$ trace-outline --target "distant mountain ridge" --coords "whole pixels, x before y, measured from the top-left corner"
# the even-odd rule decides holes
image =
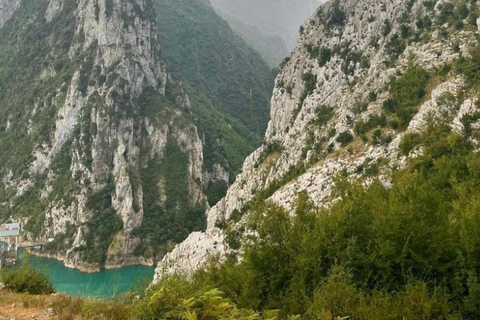
[[[267,61],[271,68],[277,68],[280,64],[290,53],[287,45],[280,35],[268,35],[259,30],[257,27],[247,24],[236,18],[230,15],[220,13],[224,19],[228,22],[232,29],[251,46]]]
[[[272,36],[278,36],[283,39],[289,51],[292,49],[296,41],[300,25],[313,13],[320,4],[317,0],[297,0],[293,1],[289,0],[210,0],[213,6],[222,16],[233,17],[238,20],[247,25],[254,26],[264,34]]]

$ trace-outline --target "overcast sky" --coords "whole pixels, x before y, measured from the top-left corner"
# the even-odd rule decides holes
[[[299,27],[313,14],[319,4],[326,0],[209,0],[217,11],[235,18],[248,25],[256,27],[264,34],[277,36],[283,39],[289,50],[292,49],[297,39]]]

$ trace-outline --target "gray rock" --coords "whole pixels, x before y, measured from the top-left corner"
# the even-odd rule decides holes
[[[9,19],[13,16],[15,12],[18,8],[20,6],[21,0],[0,0],[0,28],[2,28]]]
[[[267,143],[281,143],[281,151],[268,157],[262,164],[258,162],[266,146],[262,146],[245,160],[242,171],[223,199],[208,212],[208,229],[206,233],[193,235],[167,255],[157,268],[156,279],[169,272],[182,271],[190,272],[203,266],[208,257],[205,253],[211,251],[217,255],[220,250],[213,250],[209,235],[218,221],[228,221],[233,210],[239,210],[261,190],[267,188],[274,180],[280,180],[292,166],[306,165],[306,171],[274,192],[269,200],[290,209],[298,192],[306,192],[318,206],[328,206],[335,176],[345,170],[351,178],[363,177],[356,168],[366,163],[382,165],[377,178],[385,185],[389,186],[389,174],[392,168],[400,168],[406,164],[406,157],[401,154],[398,147],[404,133],[388,129],[393,141],[386,145],[372,145],[355,142],[355,147],[342,148],[335,140],[341,132],[353,132],[354,122],[367,119],[382,112],[382,104],[390,95],[385,89],[391,78],[404,71],[412,61],[428,71],[432,71],[456,59],[461,55],[468,55],[469,44],[474,43],[476,30],[450,30],[450,38],[461,42],[460,51],[455,53],[450,42],[443,39],[438,32],[433,32],[428,41],[411,42],[391,67],[384,63],[389,59],[386,49],[387,42],[399,31],[401,25],[397,22],[407,17],[406,22],[414,31],[416,27],[415,20],[427,14],[424,0],[414,2],[411,10],[407,4],[408,0],[379,1],[375,0],[348,0],[340,2],[346,18],[345,25],[341,27],[329,27],[325,20],[334,1],[326,2],[304,25],[292,55],[277,77],[271,104],[271,119],[265,137]],[[462,131],[461,116],[475,111],[474,103],[478,98],[460,95],[465,80],[458,76],[435,84],[430,95],[425,98],[409,125],[407,132],[421,132],[426,128],[427,120],[439,121],[447,119],[454,130]],[[309,53],[308,48],[329,48],[342,47],[361,54],[365,63],[346,61],[338,55],[334,56],[321,67],[317,58]],[[335,116],[322,127],[312,125],[319,105],[333,106]],[[308,72],[318,80],[305,98],[305,82],[303,78]],[[318,161],[312,161],[313,143],[323,141],[323,147]],[[392,30],[386,37],[381,34],[386,20],[391,22]],[[444,103],[442,96],[449,93],[457,97],[455,103]],[[368,100],[369,92],[377,92],[378,99],[372,102]],[[367,100],[366,109],[357,110],[357,106]],[[327,155],[326,148],[330,143],[333,147],[332,153]],[[422,153],[415,149],[409,156],[413,157]],[[370,183],[374,178],[364,177],[366,183]],[[224,245],[222,249],[228,252],[228,246]],[[345,72],[346,67],[350,67],[350,72]],[[189,261],[195,261],[194,267]]]

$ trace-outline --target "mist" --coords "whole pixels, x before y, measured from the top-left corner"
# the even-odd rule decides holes
[[[294,47],[298,34],[299,28],[315,11],[321,3],[326,1],[310,0],[210,0],[216,11],[221,15],[236,19],[247,25],[254,27],[267,36],[276,36],[282,39],[285,44],[287,50],[289,51]]]

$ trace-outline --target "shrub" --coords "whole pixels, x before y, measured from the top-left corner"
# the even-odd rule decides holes
[[[391,82],[389,90],[391,95],[391,98],[385,101],[383,105],[385,111],[393,113],[397,116],[399,123],[399,129],[405,129],[408,125],[415,112],[418,105],[426,93],[426,89],[430,76],[422,67],[410,65],[403,75]]]
[[[335,1],[329,14],[328,25],[330,27],[340,27],[344,26],[346,18],[346,14],[345,13],[340,7],[340,2],[339,0],[335,0]]]
[[[5,284],[10,290],[21,293],[25,293],[37,295],[42,294],[50,294],[54,292],[54,289],[52,284],[48,277],[43,273],[38,271],[29,261],[29,255],[26,253],[21,266],[17,268],[6,268],[2,269],[2,279]]]
[[[218,289],[203,285],[198,281],[191,281],[184,277],[177,275],[164,279],[158,284],[148,289],[146,296],[142,299],[134,302],[130,310],[129,319],[170,319],[174,320],[187,319],[238,319],[273,320],[278,319],[278,311],[265,311],[260,314],[252,310],[239,308],[235,302],[226,297],[227,294]]]
[[[340,143],[341,146],[344,147],[349,144],[349,143],[353,141],[353,137],[351,133],[347,131],[340,133],[338,137],[336,139],[337,142]]]
[[[382,35],[385,37],[389,35],[392,29],[392,27],[390,22],[387,18],[385,21],[384,19],[384,24],[382,28]]]
[[[321,127],[325,126],[333,117],[335,112],[334,113],[334,108],[326,105],[320,105],[315,109],[315,113],[316,117],[310,122]]]
[[[285,149],[279,141],[271,141],[264,144],[264,147],[261,154],[260,154],[258,159],[255,165],[256,168],[261,164],[271,155],[277,152],[281,152]]]
[[[406,44],[405,40],[401,38],[398,34],[394,34],[387,43],[385,47],[385,51],[388,56],[390,57],[390,62],[389,60],[390,65],[404,52],[406,48]]]
[[[114,5],[113,0],[106,0],[105,9],[105,13],[107,17],[108,18],[109,18],[113,15]]]
[[[467,58],[463,57],[459,59],[456,63],[456,71],[464,76],[470,86],[477,86],[480,82],[480,46],[476,46],[470,50],[470,57]]]
[[[406,133],[402,139],[399,145],[399,147],[401,152],[404,156],[408,156],[413,149],[418,145],[420,136],[418,134],[414,133]]]
[[[298,113],[300,109],[301,109],[306,98],[311,94],[312,94],[316,87],[317,83],[317,76],[311,73],[312,72],[308,72],[302,75],[302,79],[304,82],[304,88],[298,107]]]
[[[319,66],[322,67],[326,65],[331,59],[332,57],[332,53],[333,53],[331,49],[326,47],[321,47],[319,52],[318,63],[319,61]]]

